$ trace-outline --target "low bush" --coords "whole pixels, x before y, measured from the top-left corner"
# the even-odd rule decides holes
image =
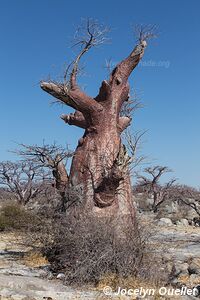
[[[36,234],[32,231],[31,237],[35,239],[34,243],[40,246],[40,250],[51,264],[52,271],[56,273],[61,272],[65,272],[65,280],[66,284],[83,284],[90,283],[97,284],[105,277],[109,274],[121,280],[123,278],[136,278],[140,275],[144,280],[148,280],[158,274],[158,267],[154,260],[148,244],[148,234],[139,225],[135,226],[131,224],[120,229],[118,220],[112,220],[108,218],[96,218],[87,215],[83,215],[78,218],[66,218],[66,215],[57,215],[52,218],[43,219],[44,223],[42,224],[40,229]]]
[[[17,230],[26,230],[32,224],[36,224],[38,219],[36,215],[33,213],[28,211],[22,206],[16,203],[10,203],[3,206],[0,211],[0,229],[1,231],[6,230],[16,229]]]

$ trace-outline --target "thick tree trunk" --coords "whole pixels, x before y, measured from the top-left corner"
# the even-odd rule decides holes
[[[112,113],[105,109],[95,118],[95,124],[90,125],[86,130],[84,136],[79,141],[79,143],[74,155],[70,172],[69,181],[72,186],[79,186],[79,191],[82,190],[83,200],[83,208],[99,215],[114,214],[131,214],[135,213],[134,212],[131,199],[131,187],[127,163],[127,155],[120,139],[120,129],[117,125],[116,118]]]
[[[109,80],[102,83],[98,96],[95,99],[90,97],[80,90],[76,83],[76,73],[71,74],[70,88],[63,84],[56,84],[53,82],[42,82],[41,86],[44,90],[76,110],[75,114],[63,115],[61,118],[70,125],[74,125],[86,129],[83,137],[79,140],[77,148],[74,155],[68,181],[69,186],[75,188],[82,194],[79,203],[72,201],[73,205],[69,205],[70,210],[79,208],[83,211],[101,216],[125,217],[134,221],[134,210],[128,165],[129,158],[123,145],[120,136],[123,130],[130,124],[131,120],[129,117],[120,117],[120,111],[123,104],[129,97],[129,89],[128,78],[133,69],[136,67],[143,55],[146,42],[140,42],[125,60],[118,64],[111,74]]]

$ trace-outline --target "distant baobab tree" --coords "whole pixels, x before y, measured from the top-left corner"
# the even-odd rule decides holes
[[[131,116],[121,114],[124,104],[130,101],[130,89],[128,81],[129,77],[142,58],[147,44],[147,39],[154,37],[153,27],[146,26],[137,28],[137,44],[127,57],[117,64],[110,74],[109,79],[102,82],[97,97],[92,97],[85,93],[79,86],[77,80],[77,76],[80,69],[80,60],[89,50],[105,42],[108,29],[94,21],[88,19],[77,31],[75,36],[76,40],[75,45],[81,48],[74,61],[67,68],[62,82],[57,82],[53,80],[41,81],[40,87],[59,101],[75,110],[72,114],[61,116],[65,123],[85,129],[83,136],[79,139],[78,144],[73,156],[71,167],[68,177],[68,181],[67,185],[71,187],[78,187],[82,194],[82,200],[78,203],[74,203],[73,207],[80,207],[80,209],[99,216],[130,216],[133,221],[135,218],[135,212],[132,200],[132,191],[129,171],[129,167],[130,158],[125,147],[122,142],[121,135],[131,122]]]
[[[138,175],[138,181],[136,187],[137,192],[142,192],[146,194],[147,196],[152,198],[153,202],[151,206],[151,210],[154,212],[157,212],[162,204],[166,201],[171,199],[171,196],[176,179],[174,178],[168,181],[167,183],[163,184],[160,183],[160,180],[163,175],[171,171],[168,167],[164,166],[155,166],[151,167],[148,167],[144,169],[145,174],[143,175]]]
[[[44,143],[40,146],[41,145],[31,145],[19,144],[19,149],[12,151],[23,158],[26,162],[31,162],[40,169],[45,169],[51,171],[54,181],[53,186],[59,193],[61,197],[60,209],[63,211],[65,210],[66,191],[68,187],[68,177],[66,168],[67,160],[72,156],[73,152],[68,149],[64,149],[63,147],[58,145],[54,142],[53,144],[48,144]]]

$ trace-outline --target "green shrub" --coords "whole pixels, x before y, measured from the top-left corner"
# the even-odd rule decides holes
[[[37,221],[37,216],[32,213],[25,210],[25,208],[19,205],[14,203],[10,203],[3,206],[0,211],[0,231],[7,230],[15,229],[18,230],[26,229],[30,224],[32,224]]]

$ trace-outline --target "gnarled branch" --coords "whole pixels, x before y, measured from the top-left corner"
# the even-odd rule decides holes
[[[78,88],[74,89],[68,89],[64,84],[60,84],[52,82],[48,82],[42,81],[41,84],[41,88],[45,91],[61,101],[63,103],[81,112],[87,112],[100,111],[104,108],[92,98],[88,96],[82,91]]]
[[[81,112],[77,111],[74,113],[72,113],[68,115],[63,114],[62,116],[61,114],[61,119],[65,121],[64,122],[70,125],[72,125],[85,129],[87,128],[87,124],[86,120],[84,116]]]

